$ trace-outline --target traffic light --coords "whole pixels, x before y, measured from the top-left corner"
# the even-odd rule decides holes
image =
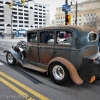
[[[10,3],[8,4],[10,9],[12,9],[12,2],[8,2]]]
[[[69,15],[67,14],[65,19],[65,23],[70,24],[71,22],[71,15]]]
[[[26,0],[21,0],[22,5],[24,5],[25,1]]]

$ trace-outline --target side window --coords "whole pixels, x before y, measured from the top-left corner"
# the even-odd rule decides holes
[[[41,32],[40,33],[40,43],[50,44],[54,44],[54,32],[52,31],[43,31]]]
[[[56,31],[56,44],[60,45],[58,44],[67,45],[71,45],[73,41],[73,39],[72,32],[68,31]]]
[[[29,32],[28,35],[28,42],[32,42],[37,43],[37,32]]]

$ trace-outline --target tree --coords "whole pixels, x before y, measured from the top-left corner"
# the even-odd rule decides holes
[[[100,26],[100,17],[96,16],[88,16],[90,17],[86,17],[86,22],[88,23],[85,25],[93,28],[97,28],[96,29]]]

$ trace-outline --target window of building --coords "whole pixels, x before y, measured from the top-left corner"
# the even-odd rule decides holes
[[[0,14],[1,12],[4,13],[4,10],[0,10]]]
[[[84,14],[84,17],[86,17],[86,14]]]
[[[18,13],[19,15],[23,15],[23,13]],[[17,13],[17,12],[16,11],[16,13]]]
[[[3,1],[0,1],[0,3],[2,3],[3,5]]]
[[[28,20],[30,18],[24,17],[25,20]]]
[[[24,16],[28,16],[29,15],[24,13]]]
[[[45,6],[42,7],[45,8]]]
[[[0,26],[4,26],[4,24],[0,24]]]
[[[5,21],[3,20],[5,19],[0,19],[1,22]]]
[[[28,12],[28,10],[24,10],[24,12]]]
[[[19,27],[23,27],[23,25],[19,25]]]
[[[39,16],[39,18],[42,18],[42,16]]]
[[[17,23],[17,20],[13,20],[14,23]]]
[[[23,21],[19,21],[19,23],[23,23]]]
[[[43,14],[41,13],[39,12],[39,14]]]
[[[38,10],[38,8],[34,8],[34,10]]]
[[[34,15],[34,17],[38,17],[38,15]]]
[[[18,9],[18,11],[24,11],[22,9]]]
[[[34,24],[38,24],[38,22],[34,22]]]
[[[42,24],[42,22],[39,22],[39,24]]]
[[[28,8],[28,6],[24,6],[24,8]]]
[[[23,19],[23,17],[19,17],[19,19]]]
[[[39,11],[42,11],[42,9],[39,9]]]
[[[43,8],[41,7],[43,6],[39,5],[40,8]]]
[[[18,10],[16,8],[12,8],[12,10]]]
[[[13,27],[17,27],[17,25],[13,25]]]
[[[39,21],[42,21],[42,19],[39,19]]]
[[[36,18],[33,20],[38,21],[38,19]]]
[[[24,23],[30,23],[28,21],[24,21]]]
[[[3,6],[0,6],[0,8],[3,8]]]
[[[25,25],[25,27],[28,27],[28,25]]]
[[[17,12],[12,12],[12,14],[17,14]]]
[[[38,14],[38,12],[35,12],[33,13]]]
[[[94,13],[95,18],[96,17],[96,13]]]

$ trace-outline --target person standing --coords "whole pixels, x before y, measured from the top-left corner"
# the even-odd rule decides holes
[[[4,38],[4,30],[2,33],[2,38]]]

